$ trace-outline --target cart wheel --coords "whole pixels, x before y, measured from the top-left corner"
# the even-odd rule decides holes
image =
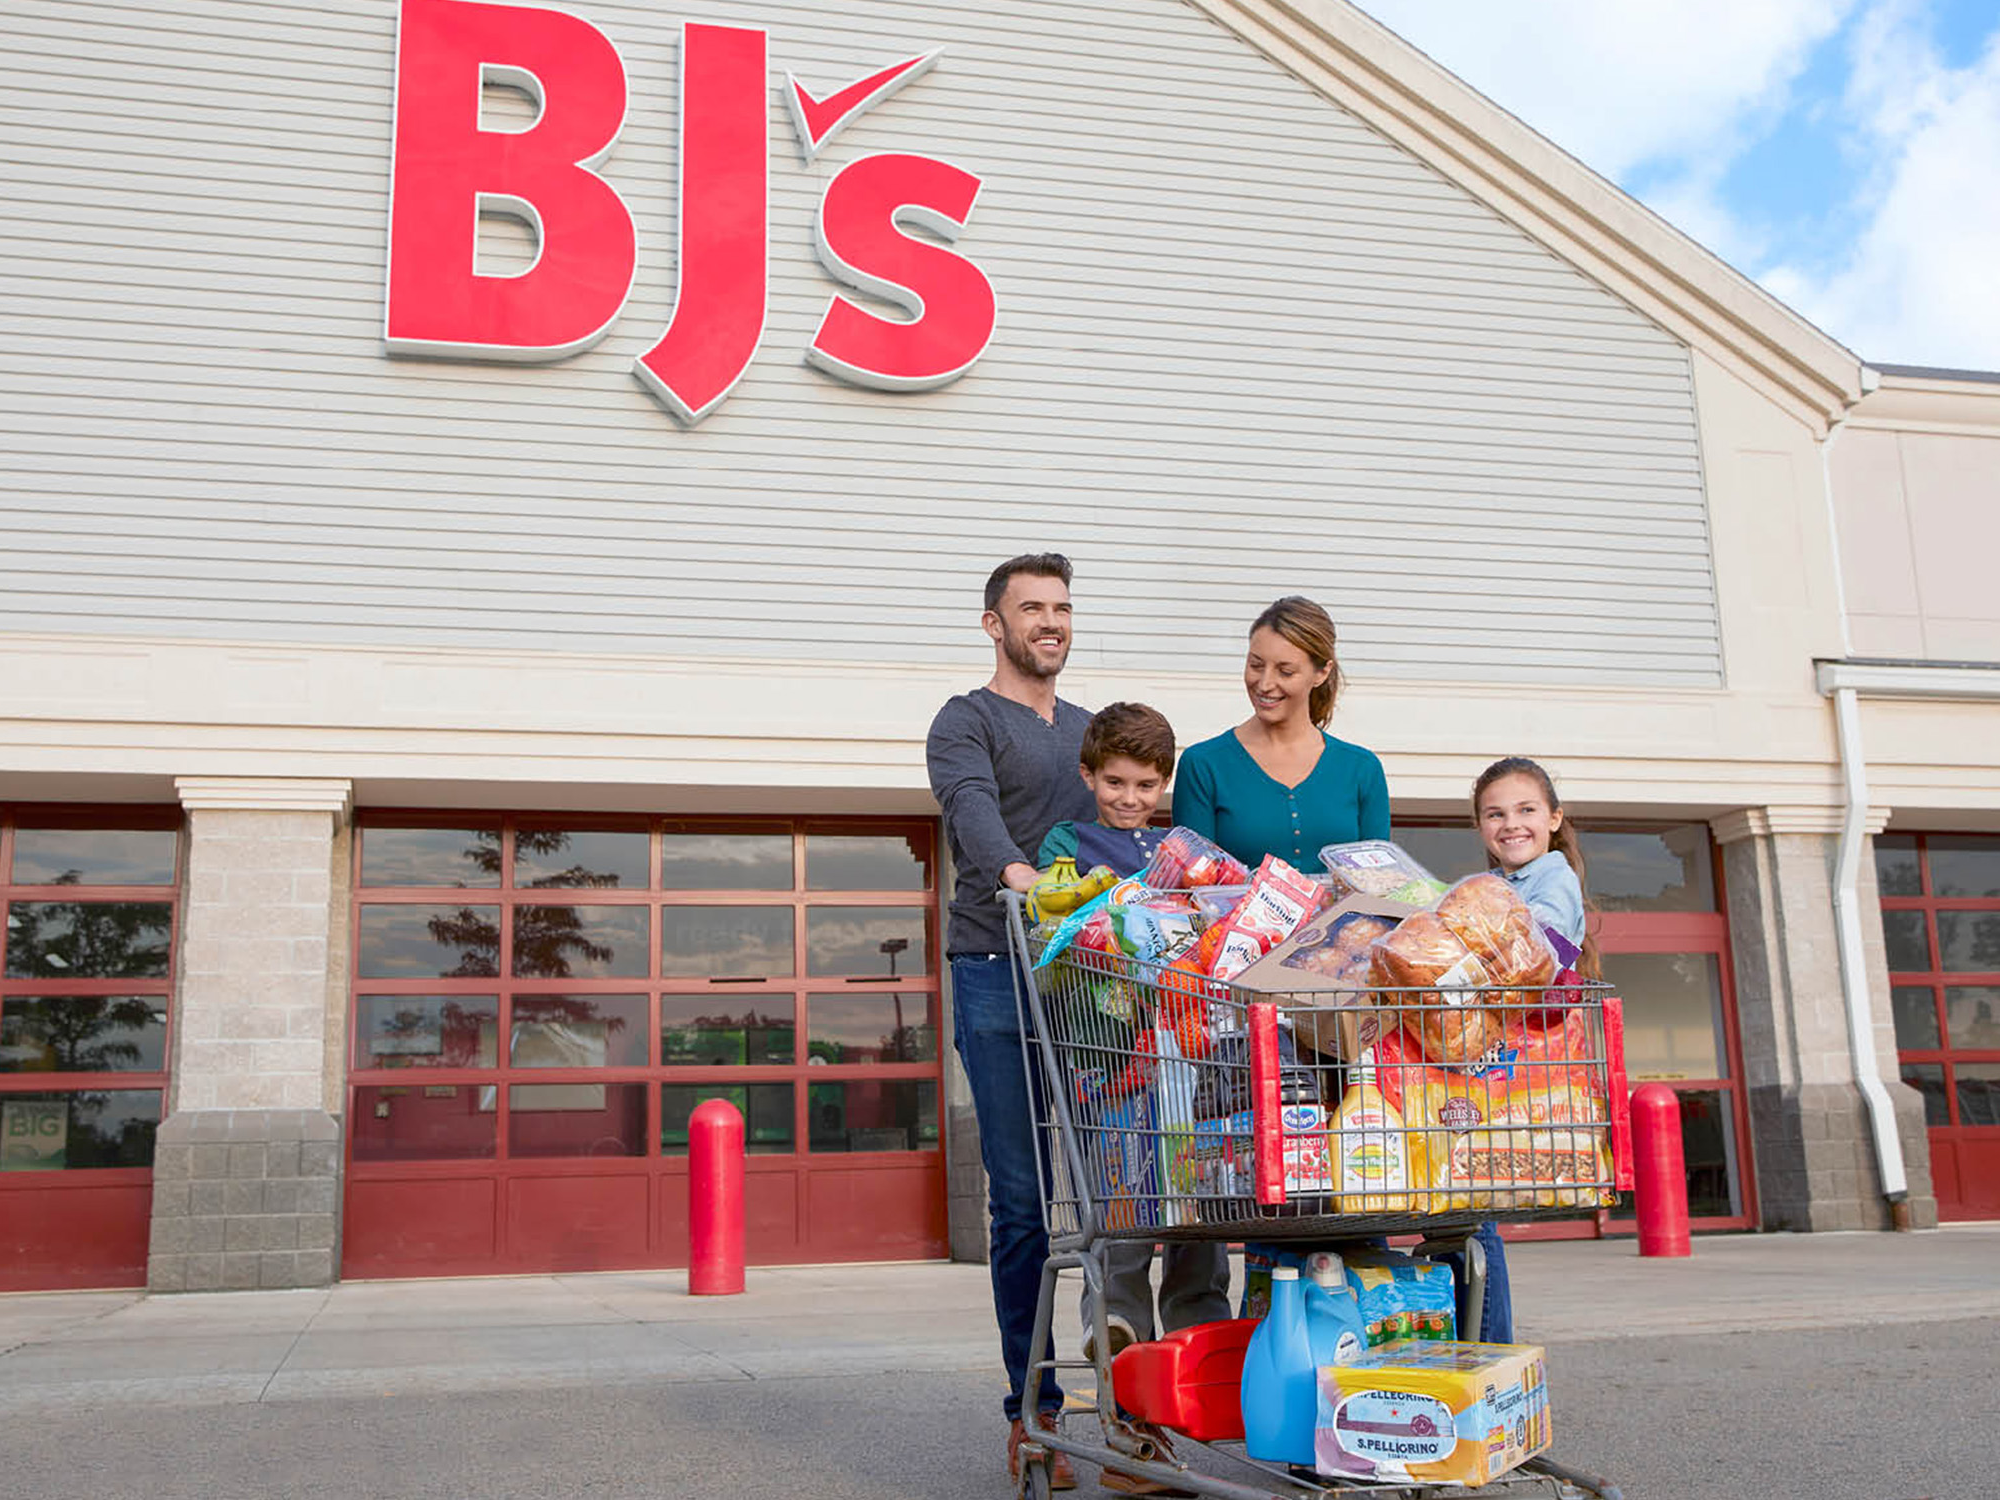
[[[1021,1470],[1021,1487],[1018,1493],[1030,1500],[1052,1500],[1052,1484],[1047,1451],[1037,1456],[1024,1455]]]

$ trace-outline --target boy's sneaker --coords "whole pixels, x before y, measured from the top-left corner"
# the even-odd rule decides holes
[[[1118,1353],[1138,1341],[1136,1331],[1130,1321],[1114,1312],[1107,1315],[1109,1358],[1114,1360]],[[1086,1326],[1082,1339],[1081,1351],[1083,1358],[1095,1364],[1096,1360],[1094,1326]]]

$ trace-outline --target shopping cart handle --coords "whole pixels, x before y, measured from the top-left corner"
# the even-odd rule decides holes
[[[1249,1051],[1255,1190],[1256,1202],[1266,1205],[1285,1204],[1283,1128],[1280,1105],[1280,1060],[1276,1004],[1266,1001],[1248,1004]]]
[[[1611,1131],[1615,1189],[1624,1192],[1634,1189],[1633,1145],[1630,1091],[1626,1073],[1622,998],[1608,995],[1602,1003],[1607,1065],[1607,1093],[1611,1114]]]

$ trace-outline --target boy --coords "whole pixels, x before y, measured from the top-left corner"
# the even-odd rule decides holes
[[[1097,821],[1056,823],[1042,843],[1037,862],[1042,870],[1066,854],[1082,872],[1103,863],[1122,876],[1141,873],[1167,831],[1149,824],[1175,766],[1175,738],[1169,722],[1157,711],[1144,705],[1120,702],[1105,707],[1090,720],[1080,747],[1080,774],[1097,802]],[[1231,1317],[1228,1295],[1230,1268],[1225,1244],[1172,1242],[1164,1250],[1157,1329],[1165,1332]],[[1119,1239],[1107,1247],[1105,1298],[1111,1355],[1135,1341],[1149,1341],[1157,1336],[1151,1280],[1152,1244]],[[1145,1495],[1186,1493],[1108,1468],[1099,1483],[1114,1493]],[[1081,1308],[1085,1358],[1094,1358],[1094,1327],[1087,1287]]]
[[[1080,873],[1105,864],[1121,876],[1137,875],[1147,866],[1166,831],[1149,825],[1175,765],[1175,740],[1171,726],[1160,712],[1144,705],[1122,702],[1109,705],[1091,717],[1080,747],[1080,775],[1097,802],[1096,822],[1061,821],[1051,828],[1037,855],[1037,869],[1046,870],[1060,857],[1072,857]]]

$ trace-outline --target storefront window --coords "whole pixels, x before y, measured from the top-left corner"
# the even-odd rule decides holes
[[[662,932],[661,973],[663,977],[720,980],[790,979],[794,973],[794,910],[790,905],[726,906],[667,905],[661,908]]]
[[[663,1085],[661,1089],[662,1154],[684,1157],[689,1149],[689,1120],[697,1104],[712,1098],[725,1099],[744,1116],[747,1155],[791,1154],[796,1150],[793,1114],[794,1086],[790,1082],[740,1085],[716,1084]]]
[[[359,873],[360,885],[375,887],[476,888],[500,885],[500,836],[497,829],[446,828],[377,828],[364,840]]]
[[[152,1166],[155,1132],[161,1118],[162,1094],[156,1090],[80,1090],[71,1092],[0,1093],[0,1171],[51,1171]]]
[[[512,941],[512,973],[517,978],[547,979],[646,978],[650,968],[650,908],[640,905],[543,906],[525,905],[515,908]]]
[[[805,839],[808,890],[875,891],[930,890],[933,876],[928,838],[912,835],[811,833]]]
[[[114,886],[169,886],[175,882],[178,835],[172,830],[71,829],[24,827],[15,831],[11,880],[13,885]]]
[[[0,1170],[11,1174],[149,1168],[164,1103],[169,1053],[180,812],[72,816],[67,810],[26,810],[0,818],[0,1112]],[[36,1216],[37,1199],[0,1201],[0,1216]],[[4,1267],[10,1237],[0,1233],[0,1267]]]
[[[940,1064],[935,826],[925,822],[703,824],[672,819],[593,828],[505,818],[492,827],[377,825],[364,814],[358,833],[353,1026],[353,1152],[356,1163],[487,1160],[640,1157],[660,1160],[685,1154],[687,1115],[702,1098],[725,1097],[745,1113],[749,1149],[759,1156],[937,1150]],[[39,1011],[0,1036],[23,1058],[38,1041]],[[491,892],[470,903],[453,894],[477,879]]]
[[[1615,986],[1625,1005],[1627,1070],[1634,1082],[1651,1080],[1716,1079],[1727,1075],[1719,967],[1714,953],[1613,953],[1604,959],[1606,979]]]
[[[1874,840],[1900,1077],[1923,1096],[1934,1160],[1951,1164],[1935,1174],[1941,1219],[1989,1218],[1994,1191],[1989,1169],[2000,1137],[2000,839],[1990,835],[1885,834]]]
[[[574,888],[641,890],[648,888],[649,838],[644,832],[587,831],[521,828],[515,834],[514,884],[524,888]]]

